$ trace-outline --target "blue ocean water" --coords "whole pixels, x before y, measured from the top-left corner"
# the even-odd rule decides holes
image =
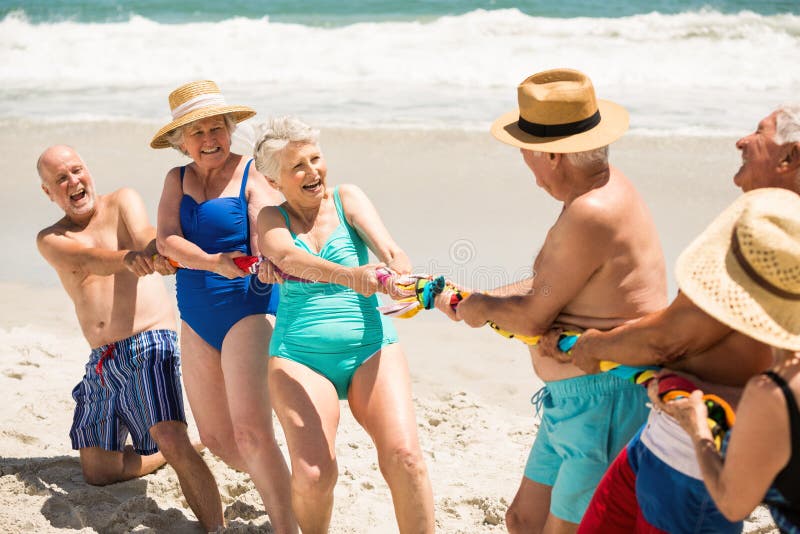
[[[800,46],[800,0],[579,0],[510,2],[505,0],[313,1],[199,0],[188,2],[149,0],[118,2],[107,0],[0,0],[0,118],[67,119],[127,118],[154,121],[168,117],[166,98],[170,90],[192,79],[213,79],[221,86],[229,101],[253,106],[262,115],[293,113],[321,125],[485,129],[494,117],[516,106],[516,85],[531,73],[556,66],[581,69],[592,77],[599,97],[618,101],[630,109],[632,130],[657,134],[739,134],[780,103],[800,99],[800,73],[795,58]]]
[[[263,1],[255,0],[197,0],[190,2],[170,0],[145,0],[122,2],[110,0],[1,0],[0,5],[0,18],[16,10],[24,10],[31,22],[49,22],[67,20],[79,22],[118,22],[128,20],[131,15],[138,15],[162,23],[177,23],[219,21],[234,17],[255,18],[269,17],[274,21],[313,25],[339,25],[370,21],[390,21],[429,20],[446,15],[460,15],[476,10],[516,9],[529,16],[566,18],[575,17],[618,17],[655,12],[673,14],[704,9],[730,14],[748,10],[765,16],[786,13],[800,14],[800,3],[795,0],[569,0],[556,2],[544,0],[535,1],[483,0],[404,0],[396,1],[374,0],[314,0],[310,1],[280,0]]]

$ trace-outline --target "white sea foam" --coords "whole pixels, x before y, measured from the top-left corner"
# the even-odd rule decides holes
[[[763,16],[750,12],[728,15],[708,10],[672,15],[654,13],[614,19],[584,18],[560,19],[530,17],[513,8],[442,17],[429,22],[378,22],[326,28],[240,18],[214,23],[161,24],[136,15],[120,23],[85,23],[67,22],[31,24],[21,12],[8,15],[0,23],[0,116],[49,117],[125,116],[149,120],[167,117],[166,94],[174,87],[191,79],[214,78],[231,100],[254,105],[262,114],[297,113],[318,123],[368,127],[411,126],[484,128],[493,117],[515,105],[515,85],[531,73],[547,68],[570,65],[591,75],[600,96],[624,103],[631,111],[633,128],[650,131],[739,133],[777,104],[795,98],[800,88],[800,72],[794,59],[800,47],[800,15]]]

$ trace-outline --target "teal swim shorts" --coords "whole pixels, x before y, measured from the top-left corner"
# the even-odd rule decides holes
[[[633,384],[606,372],[549,382],[534,397],[543,408],[541,423],[526,465],[524,475],[530,480],[552,487],[550,513],[563,520],[579,524],[600,480],[617,455],[645,422],[649,411],[646,390],[642,385]]]

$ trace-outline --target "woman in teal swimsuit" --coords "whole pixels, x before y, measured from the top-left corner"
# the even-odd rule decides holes
[[[264,207],[258,217],[259,244],[263,254],[288,275],[314,282],[288,280],[282,284],[275,329],[270,345],[269,381],[274,407],[285,433],[292,465],[292,500],[297,521],[304,533],[327,532],[333,505],[333,492],[338,472],[334,442],[339,419],[339,399],[347,399],[355,419],[366,429],[376,445],[379,465],[391,491],[400,532],[434,532],[433,505],[430,484],[418,440],[407,364],[392,323],[377,312],[378,300],[374,293],[382,289],[375,275],[376,265],[368,265],[368,247],[384,264],[401,273],[410,271],[410,261],[403,251],[395,244],[370,201],[358,187],[347,184],[328,190],[326,179],[327,167],[317,143],[318,132],[298,120],[290,117],[270,121],[255,147],[256,167],[287,200],[278,207]]]
[[[232,134],[237,123],[256,114],[248,107],[227,105],[215,83],[200,80],[177,88],[169,97],[173,120],[157,133],[150,144],[154,148],[173,147],[193,160],[189,165],[174,168],[167,174],[158,211],[157,241],[159,252],[187,267],[179,270],[176,279],[177,298],[181,319],[182,370],[188,398],[203,443],[230,466],[248,473],[258,489],[275,532],[292,533],[298,529],[291,510],[288,467],[275,440],[267,381],[267,347],[272,329],[266,314],[270,312],[270,288],[238,268],[232,258],[257,253],[250,243],[255,240],[254,224],[249,223],[264,205],[277,203],[280,198],[248,160],[230,151]]]

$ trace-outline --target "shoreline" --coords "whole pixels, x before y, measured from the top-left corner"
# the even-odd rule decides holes
[[[558,213],[560,205],[537,187],[515,148],[497,142],[488,132],[405,130],[322,129],[321,144],[329,165],[329,183],[356,183],[369,195],[396,241],[408,252],[416,269],[450,275],[454,280],[479,288],[506,283],[530,270],[533,258]],[[34,162],[43,148],[56,143],[70,144],[83,155],[101,193],[129,185],[139,191],[154,222],[164,176],[169,168],[189,161],[172,149],[154,150],[147,145],[157,127],[137,122],[17,124],[0,134],[0,159],[7,162],[5,184],[7,194],[0,197],[0,209],[15,223],[0,230],[0,245],[15,252],[5,269],[0,269],[0,282],[59,283],[35,250],[35,232],[61,217],[57,210],[39,190]],[[626,135],[610,147],[610,160],[634,183],[652,212],[664,248],[671,296],[676,292],[671,270],[679,252],[739,193],[731,179],[741,160],[732,138],[699,139]]]
[[[3,362],[0,383],[6,399],[0,411],[0,521],[11,531],[59,532],[66,530],[196,532],[197,524],[183,498],[171,467],[140,479],[101,488],[85,485],[67,435],[73,407],[70,390],[80,377],[89,349],[79,330],[71,304],[50,267],[39,255],[34,242],[36,232],[60,216],[40,190],[34,164],[41,150],[53,143],[71,144],[83,155],[101,193],[128,185],[141,192],[153,223],[163,178],[170,167],[188,162],[174,150],[151,150],[147,143],[158,126],[119,121],[107,123],[36,123],[4,129],[0,137],[0,156],[8,165],[0,206],[8,222],[0,231],[3,249],[13,252],[0,272],[0,289],[6,297],[0,309],[0,358]],[[487,289],[529,273],[532,261],[561,206],[538,188],[516,150],[494,140],[488,132],[322,129],[321,144],[327,158],[330,184],[353,182],[365,189],[397,242],[407,251],[416,269],[446,275],[466,285]],[[504,532],[503,515],[517,488],[538,423],[529,399],[540,386],[524,344],[498,336],[488,328],[469,329],[433,312],[395,321],[410,367],[420,440],[432,481],[438,530],[445,533]],[[739,192],[730,180],[741,160],[731,139],[657,138],[629,135],[612,145],[610,159],[634,182],[653,213],[665,253],[669,277],[678,254]],[[331,533],[397,531],[389,492],[379,472],[374,448],[345,405],[340,403],[342,417],[336,445],[340,468]],[[246,476],[230,469],[208,452],[203,453],[218,483],[232,532],[255,532],[267,523],[256,490]],[[761,507],[746,531],[766,532],[769,528],[768,514]],[[285,452],[285,440],[275,419],[276,438]],[[198,435],[190,422],[190,435]]]

